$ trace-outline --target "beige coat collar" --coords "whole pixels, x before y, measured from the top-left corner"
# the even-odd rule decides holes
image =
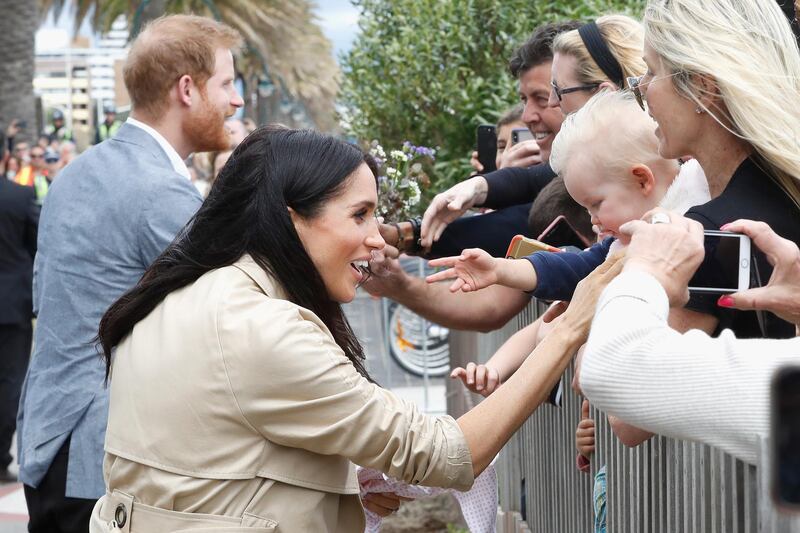
[[[288,300],[287,294],[279,284],[260,266],[255,261],[249,254],[244,254],[241,258],[236,261],[233,265],[251,278],[267,296],[280,299]]]

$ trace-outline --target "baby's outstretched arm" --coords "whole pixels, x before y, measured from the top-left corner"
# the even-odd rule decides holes
[[[477,364],[471,361],[463,367],[454,368],[451,373],[451,378],[461,380],[468,389],[485,397],[492,393],[515,372],[534,349],[540,340],[540,329],[543,323],[540,318],[517,332],[503,344],[491,358],[484,364]],[[545,328],[549,329],[549,324],[545,324]]]
[[[495,284],[526,291],[535,290],[537,283],[536,271],[529,261],[495,258],[482,249],[465,249],[460,256],[454,256],[435,259],[430,261],[430,265],[436,267],[451,267],[446,270],[432,274],[425,279],[430,283],[450,279],[455,279],[450,288],[451,293],[460,290],[467,292],[478,290]]]

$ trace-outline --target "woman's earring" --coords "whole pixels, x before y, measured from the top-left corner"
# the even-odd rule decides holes
[[[704,112],[698,105],[695,110],[696,114],[702,114]]]

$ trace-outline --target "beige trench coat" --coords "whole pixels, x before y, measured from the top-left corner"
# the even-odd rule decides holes
[[[209,272],[194,283],[167,296],[117,348],[112,373],[104,471],[108,493],[96,506],[91,532],[123,531],[154,533],[161,531],[344,532],[364,531],[364,520],[353,463],[375,468],[406,482],[466,490],[473,482],[471,457],[462,433],[453,418],[424,416],[411,404],[360,377],[317,315],[284,299],[284,293],[248,255],[233,265]]]

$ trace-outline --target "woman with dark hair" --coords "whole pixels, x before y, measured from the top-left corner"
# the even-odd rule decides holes
[[[194,219],[147,271],[138,285],[114,303],[102,319],[99,334],[110,378],[110,405],[104,469],[108,493],[95,506],[91,532],[227,531],[362,532],[365,525],[353,463],[375,468],[408,483],[466,489],[546,395],[586,336],[599,291],[619,270],[608,265],[578,288],[579,299],[519,371],[493,395],[457,421],[447,416],[428,416],[370,381],[363,363],[363,350],[348,325],[339,303],[352,301],[372,252],[384,246],[374,214],[378,198],[373,161],[354,146],[316,132],[267,127],[255,131],[235,150]],[[398,508],[399,498],[389,494],[367,495],[363,505],[383,516]]]

